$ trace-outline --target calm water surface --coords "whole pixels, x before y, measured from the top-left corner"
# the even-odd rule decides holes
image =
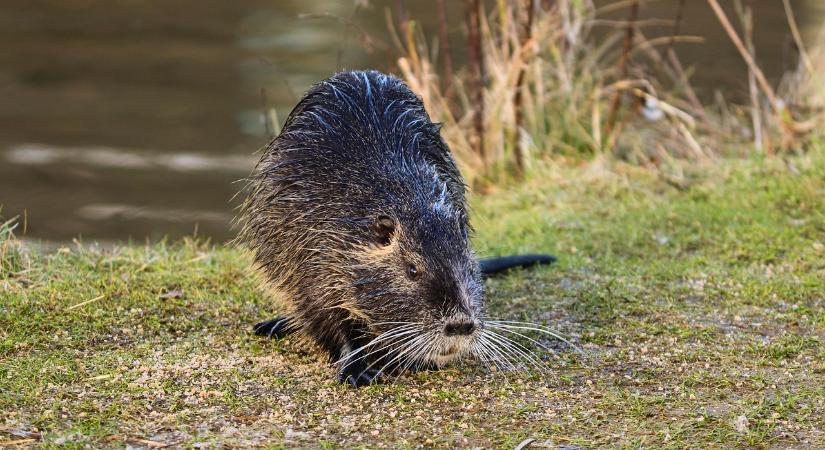
[[[388,37],[385,13],[395,1],[371,1],[366,9],[351,1],[247,0],[243,2],[171,0],[137,2],[124,0],[4,0],[0,13],[0,203],[2,216],[26,216],[27,238],[64,241],[81,235],[86,242],[155,239],[198,233],[221,241],[231,237],[230,223],[237,201],[231,199],[256,159],[253,153],[268,140],[262,117],[263,107],[273,108],[282,121],[305,88],[341,68],[392,68],[394,53]],[[704,2],[687,1],[683,33],[706,36],[707,44],[680,46],[682,58],[697,68],[695,82],[702,91],[719,88],[734,96],[741,93],[744,68]],[[789,36],[780,0],[755,0],[759,59],[775,77],[789,60]],[[822,20],[825,1],[794,1],[803,28],[811,36]],[[433,37],[437,32],[431,0],[407,3],[410,12]],[[673,18],[678,0],[650,1],[644,12],[649,17]],[[453,44],[457,48],[463,39],[459,25],[452,28]],[[448,2],[451,17],[460,17],[460,2]],[[651,36],[669,30],[650,28]]]

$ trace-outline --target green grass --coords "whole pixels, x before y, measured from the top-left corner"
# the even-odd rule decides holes
[[[249,259],[238,251],[191,241],[101,249],[82,244],[45,254],[25,250],[3,230],[0,300],[0,442],[30,439],[33,445],[77,447],[216,444],[281,448],[306,447],[513,447],[530,437],[535,444],[668,448],[825,446],[825,159],[812,156],[804,159],[751,161],[717,160],[710,166],[688,170],[679,179],[601,159],[578,168],[550,168],[516,188],[473,199],[478,252],[485,255],[547,250],[561,257],[557,266],[515,272],[486,282],[491,316],[540,322],[564,333],[591,355],[585,358],[559,344],[548,376],[523,373],[491,374],[473,366],[401,377],[395,383],[354,390],[333,383],[334,370],[312,346],[295,340],[269,341],[251,336],[250,324],[273,315],[271,304],[248,271]]]

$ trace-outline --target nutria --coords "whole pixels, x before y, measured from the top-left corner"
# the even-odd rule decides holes
[[[374,71],[342,72],[312,87],[290,113],[280,134],[269,143],[249,180],[248,195],[241,209],[239,240],[252,250],[255,264],[269,286],[285,294],[291,309],[287,316],[256,324],[255,333],[278,338],[297,330],[315,339],[339,366],[338,380],[358,386],[378,381],[382,374],[440,366],[470,354],[485,320],[482,275],[520,266],[552,262],[550,255],[528,255],[478,261],[470,246],[470,227],[463,179],[448,148],[440,136],[440,126],[431,121],[420,99],[399,79]]]

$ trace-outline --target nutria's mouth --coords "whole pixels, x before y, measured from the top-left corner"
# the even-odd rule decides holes
[[[443,357],[460,354],[464,346],[456,345],[458,344],[453,344],[439,350],[438,355]]]
[[[452,342],[445,342],[444,345],[434,351],[431,356],[431,360],[439,366],[444,366],[453,362],[459,359],[463,356],[471,353],[472,343],[472,339],[465,338]]]
[[[442,350],[435,356],[443,358],[451,358],[457,356],[460,352],[456,350],[452,349],[448,350],[444,349],[446,350]]]

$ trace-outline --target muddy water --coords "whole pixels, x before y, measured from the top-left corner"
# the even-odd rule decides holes
[[[267,131],[260,116],[264,106],[275,108],[281,121],[305,88],[339,68],[391,68],[392,43],[386,43],[386,11],[395,1],[249,0],[242,2],[200,1],[4,0],[0,13],[0,203],[2,216],[25,216],[27,237],[60,242],[82,235],[85,241],[140,240],[199,233],[221,241],[230,237],[237,180],[249,171],[256,157],[252,153],[267,141]],[[734,96],[742,90],[743,66],[703,1],[687,0],[682,33],[706,36],[707,44],[678,46],[684,61],[697,67],[694,79],[701,91],[719,88]],[[781,0],[754,0],[759,58],[769,74],[776,77],[792,58]],[[805,34],[812,35],[822,21],[825,1],[793,1]],[[432,36],[437,31],[431,1],[407,2],[410,12]],[[647,17],[673,18],[678,0],[648,1],[644,10]],[[448,2],[450,15],[458,18],[461,2]],[[667,33],[668,26],[646,28],[648,34]],[[453,27],[454,45],[461,39],[460,27]]]

